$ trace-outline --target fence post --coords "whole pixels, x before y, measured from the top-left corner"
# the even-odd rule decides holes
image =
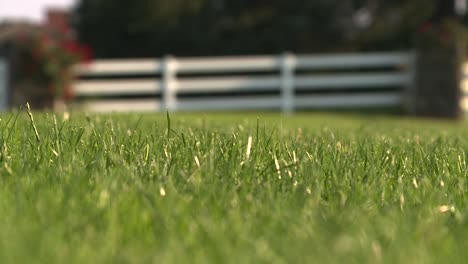
[[[162,63],[162,95],[163,101],[161,110],[164,111],[167,109],[173,111],[177,111],[177,76],[176,78],[177,72],[177,61],[173,56],[168,55],[163,58]]]
[[[295,107],[294,99],[295,95],[295,91],[294,90],[295,86],[294,81],[294,74],[296,63],[296,59],[294,55],[290,53],[286,52],[281,57],[281,100],[282,106],[281,106],[283,113],[289,114],[293,112]]]
[[[4,111],[7,109],[8,103],[8,86],[9,80],[8,65],[6,60],[0,58],[0,111]]]
[[[418,116],[437,117],[441,118],[460,119],[463,113],[460,103],[462,98],[462,93],[461,82],[462,78],[461,69],[464,57],[464,39],[455,25],[446,23],[433,23],[428,30],[418,32],[416,36],[417,54],[416,52],[415,86],[412,92],[413,105],[411,114]],[[446,32],[447,36],[443,38],[435,38],[432,32]]]

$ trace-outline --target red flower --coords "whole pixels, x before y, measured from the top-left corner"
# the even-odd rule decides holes
[[[18,36],[17,41],[22,50],[22,61],[23,73],[49,89],[48,91],[54,95],[68,100],[74,96],[70,85],[72,81],[71,68],[75,63],[89,63],[92,58],[92,53],[89,46],[80,44],[69,37],[49,31],[39,31],[37,32],[29,32]]]
[[[83,45],[81,45],[81,56],[82,54],[81,60],[85,63],[89,63],[93,60],[93,56],[91,47],[89,45],[85,44]]]
[[[92,60],[92,55],[91,48],[87,45],[82,45],[74,41],[65,41],[62,46],[65,51],[70,55],[75,56],[79,59],[78,60],[83,62],[88,63]]]

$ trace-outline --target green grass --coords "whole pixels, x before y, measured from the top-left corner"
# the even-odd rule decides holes
[[[467,179],[468,124],[428,120],[398,119],[394,117],[318,114],[300,114],[290,117],[271,114],[172,114],[169,123],[165,115],[135,114],[94,115],[72,114],[69,120],[64,120],[61,114],[35,113],[33,122],[25,112],[0,115],[0,263],[345,263],[464,263],[468,257],[468,218]]]

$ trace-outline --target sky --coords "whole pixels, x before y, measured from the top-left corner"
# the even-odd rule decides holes
[[[38,22],[43,21],[46,7],[64,7],[68,8],[72,6],[77,0],[0,0],[0,21],[9,20],[26,20]]]

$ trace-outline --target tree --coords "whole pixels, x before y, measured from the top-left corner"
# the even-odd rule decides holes
[[[166,54],[183,55],[213,55],[278,53],[287,50],[295,52],[327,52],[361,50],[403,49],[411,47],[413,32],[434,12],[436,0],[417,0],[413,1],[393,0],[264,0],[137,0],[133,1],[119,0],[80,0],[75,10],[77,31],[80,41],[91,44],[97,57],[154,57]]]

